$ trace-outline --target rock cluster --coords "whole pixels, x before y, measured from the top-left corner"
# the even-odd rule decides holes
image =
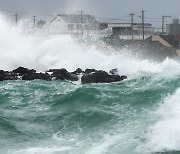
[[[20,67],[12,71],[8,71],[0,70],[0,81],[9,80],[33,80],[38,79],[50,81],[53,80],[62,80],[77,81],[79,80],[79,76],[81,76],[81,80],[82,84],[89,83],[106,83],[122,81],[128,77],[124,75],[119,77],[117,69],[114,69],[112,70],[108,73],[102,70],[88,69],[87,69],[84,71],[83,71],[79,68],[73,72],[69,72],[65,69],[64,68],[60,69],[51,69],[47,71],[44,73],[37,73],[36,70],[26,68],[22,67]]]

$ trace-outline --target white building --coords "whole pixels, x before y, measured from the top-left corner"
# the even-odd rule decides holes
[[[51,33],[66,34],[73,34],[77,35],[82,34],[87,34],[91,32],[89,31],[98,30],[100,28],[100,24],[93,16],[89,15],[83,15],[69,14],[58,14],[50,23],[50,29]]]

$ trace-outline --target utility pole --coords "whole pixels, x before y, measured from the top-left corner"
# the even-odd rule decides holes
[[[15,17],[16,27],[18,23],[18,14],[15,14]]]
[[[34,28],[35,31],[36,23],[36,16],[33,16]]]
[[[164,35],[164,24],[165,18],[170,17],[172,16],[164,16],[163,14],[162,19],[162,35]]]
[[[144,12],[146,11],[142,10],[141,13],[142,11],[142,24],[143,36],[143,42],[144,40],[144,34],[145,36],[144,27]]]
[[[81,10],[80,12],[81,14],[81,31],[83,37],[83,12],[85,12]]]
[[[131,28],[132,40],[134,39],[134,23],[133,16],[136,15],[132,13],[130,14],[131,18]]]

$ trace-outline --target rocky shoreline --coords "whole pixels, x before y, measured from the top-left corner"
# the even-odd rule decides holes
[[[114,69],[112,70],[108,73],[102,70],[88,69],[87,69],[84,71],[79,68],[73,72],[69,72],[65,69],[64,68],[58,69],[51,69],[47,71],[44,73],[37,73],[37,71],[33,69],[23,68],[25,67],[20,67],[12,71],[8,71],[0,70],[0,81],[13,80],[29,80],[27,81],[38,79],[49,81],[56,80],[61,80],[76,81],[80,80],[82,84],[89,83],[108,83],[121,81],[127,78],[127,76],[123,75],[122,76],[118,75],[118,73],[117,69]]]

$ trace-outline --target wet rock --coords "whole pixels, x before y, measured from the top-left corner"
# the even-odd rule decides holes
[[[70,74],[73,74],[77,75],[85,73],[86,72],[82,71],[83,70],[79,68],[77,69],[73,72]]]
[[[100,70],[101,71],[97,71],[93,73],[85,74],[82,76],[81,80],[82,84],[89,83],[105,83],[116,82],[121,81],[127,78],[127,76],[111,75],[110,76],[107,72]]]
[[[123,76],[120,76],[122,80],[127,79],[127,76],[125,75],[121,75]]]
[[[85,72],[85,74],[94,73],[98,71],[95,69],[86,69]]]
[[[5,76],[6,80],[17,80],[21,78],[19,75],[19,74],[11,72],[6,72]]]
[[[78,79],[79,79],[77,75],[73,74],[71,74],[71,79],[69,80],[74,81],[78,81]]]
[[[17,80],[17,79],[28,80],[36,80],[34,79],[49,80],[47,81],[51,80],[50,76],[48,74],[40,73],[36,73],[36,70],[32,69],[24,68],[25,67],[20,67],[16,69],[11,72],[9,76],[13,79],[13,78]]]
[[[118,75],[118,70],[117,69],[113,69],[109,71],[109,74],[114,75]]]
[[[78,75],[83,74],[81,81],[83,84],[86,83],[104,83],[115,82],[123,80],[127,78],[127,76],[120,76],[116,74],[116,69],[113,69],[110,73],[112,74],[108,74],[107,72],[100,70],[90,69],[86,69],[85,72],[83,71],[79,68],[75,71],[71,73],[69,72],[65,69],[64,68],[60,69],[51,69],[47,71],[45,72],[47,73],[36,73],[36,70],[30,69],[32,70],[22,67],[20,67],[10,72],[8,71],[0,70],[0,81],[9,80],[33,80],[38,79],[50,81],[55,79],[56,80],[63,80],[78,81]]]
[[[48,74],[40,73],[33,73],[31,74],[26,74],[22,76],[22,80],[33,80],[38,79],[50,81],[51,79],[49,75]]]
[[[36,73],[36,70],[31,69],[31,70],[27,68],[21,67],[18,68],[12,71],[12,73],[18,73],[20,75],[28,74],[32,74]]]
[[[9,80],[15,80],[19,79],[19,78],[18,74],[6,71],[0,70],[0,81]]]
[[[64,80],[77,81],[78,80],[78,76],[76,74],[72,74],[65,69],[63,68],[61,69],[51,69],[46,72],[50,73],[49,72],[51,73],[51,78],[55,78],[57,80]]]
[[[2,70],[0,70],[0,81],[4,81],[5,79],[5,72]]]

